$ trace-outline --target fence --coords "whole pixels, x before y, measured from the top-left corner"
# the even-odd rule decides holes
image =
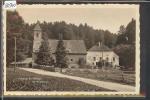
[[[119,82],[128,84],[135,85],[135,72],[133,71],[126,71],[116,70],[110,69],[112,70],[108,69],[110,70],[95,69],[68,69],[64,72],[67,74],[81,77],[90,78],[100,80],[105,80],[115,82]]]

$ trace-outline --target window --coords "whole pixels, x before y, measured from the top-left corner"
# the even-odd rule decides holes
[[[102,61],[102,57],[100,57],[100,61]]]
[[[93,60],[96,61],[96,57],[93,57]]]
[[[113,57],[113,61],[115,61],[115,57]]]
[[[98,62],[96,62],[97,67],[98,66]]]
[[[69,59],[72,61],[73,61],[73,59]]]
[[[110,58],[106,57],[106,61],[110,60],[108,59]]]
[[[36,37],[39,37],[39,33],[35,34],[38,36]]]

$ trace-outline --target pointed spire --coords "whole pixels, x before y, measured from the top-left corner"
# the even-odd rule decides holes
[[[38,20],[35,26],[34,30],[41,31],[40,22]]]

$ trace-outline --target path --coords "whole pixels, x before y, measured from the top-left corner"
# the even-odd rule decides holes
[[[51,72],[43,70],[30,68],[21,68],[19,69],[23,69],[23,70],[38,74],[43,75],[52,76],[57,77],[66,78],[79,81],[89,84],[104,88],[112,90],[115,90],[121,92],[133,92],[135,91],[135,87],[134,86],[124,85],[118,83],[108,82],[96,80],[85,78],[78,77],[74,76],[65,75],[57,72]]]

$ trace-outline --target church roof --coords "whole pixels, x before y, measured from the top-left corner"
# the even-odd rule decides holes
[[[83,40],[63,40],[64,44],[65,47],[68,52],[68,53],[79,54],[86,54],[87,52],[86,53],[86,48]],[[55,53],[57,46],[59,40],[55,40],[49,39],[49,43],[52,53]]]
[[[89,51],[112,51],[110,48],[103,44],[99,45],[95,44],[97,45],[95,45],[88,50]]]
[[[39,24],[39,22],[37,22],[37,24],[35,26],[34,30],[41,30],[41,28]]]

